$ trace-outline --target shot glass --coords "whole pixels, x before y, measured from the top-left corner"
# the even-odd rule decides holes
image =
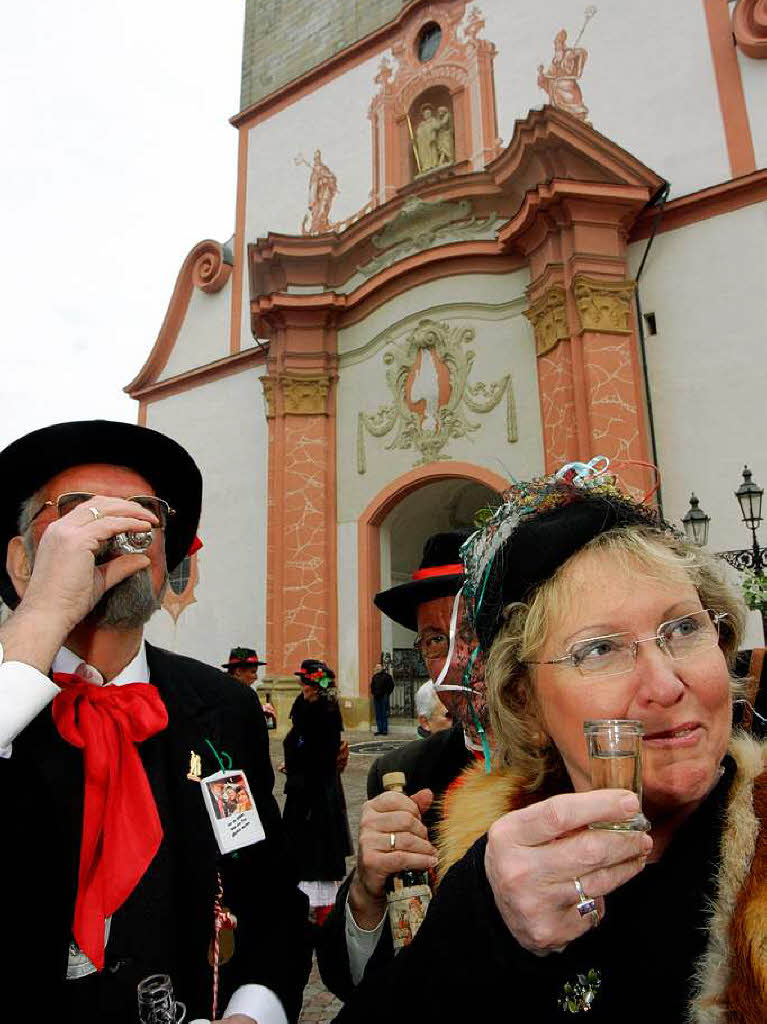
[[[597,822],[590,825],[591,829],[605,829],[617,831],[648,831],[651,824],[641,811],[642,793],[642,738],[644,729],[641,722],[633,720],[606,719],[585,721],[583,725],[589,759],[592,788],[624,789],[635,793],[639,799],[640,810],[633,818],[626,820]]]
[[[143,1024],[182,1024],[186,1014],[185,1004],[175,1000],[171,978],[165,974],[155,974],[147,977],[140,982],[137,988],[139,1022]]]

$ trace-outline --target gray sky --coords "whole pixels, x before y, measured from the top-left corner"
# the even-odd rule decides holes
[[[0,448],[31,429],[61,420],[98,417],[136,421],[138,405],[121,392],[142,365],[157,336],[181,263],[192,246],[207,236],[224,242],[234,231],[237,132],[227,122],[238,109],[244,0],[32,0],[25,0],[5,12],[0,40],[0,138],[0,201],[2,208],[0,367]]]

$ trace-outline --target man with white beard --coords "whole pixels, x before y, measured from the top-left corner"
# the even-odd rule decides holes
[[[217,995],[218,1017],[232,1024],[282,1024],[297,1019],[310,962],[305,899],[296,887],[272,790],[273,780],[263,715],[256,695],[208,665],[150,646],[143,638],[144,625],[161,603],[169,571],[182,562],[195,537],[202,503],[202,480],[195,462],[181,446],[158,432],[122,423],[86,421],[54,425],[21,438],[0,453],[0,542],[7,552],[0,593],[14,613],[0,629],[0,787],[9,821],[4,832],[4,920],[11,936],[3,958],[5,1015],[9,1018],[135,1024],[137,984],[150,974],[170,974],[177,997],[187,1005],[188,1018],[211,1018]],[[248,782],[257,811],[251,823],[259,838],[233,855],[223,853],[203,797],[205,778],[227,768]],[[35,813],[18,812],[18,793],[35,792]],[[126,537],[136,548],[131,554],[115,550],[113,540]],[[19,982],[33,971],[34,988]]]

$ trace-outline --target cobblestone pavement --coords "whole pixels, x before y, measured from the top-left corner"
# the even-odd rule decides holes
[[[342,777],[346,799],[350,829],[355,845],[362,806],[366,798],[366,783],[368,771],[375,758],[384,749],[389,749],[416,736],[413,732],[390,733],[386,741],[377,742],[369,731],[347,732],[345,736],[352,749],[347,767]],[[324,986],[320,978],[315,959],[309,981],[305,990],[302,1010],[299,1021],[303,1024],[326,1024],[332,1020],[342,1005]],[[275,795],[281,811],[284,805],[284,776],[277,770],[282,761],[282,741],[270,738],[270,754],[275,770]],[[347,859],[347,871],[354,864],[354,857]],[[365,749],[361,752],[355,752],[354,747],[360,743]]]

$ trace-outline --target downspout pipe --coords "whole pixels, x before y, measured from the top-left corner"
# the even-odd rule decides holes
[[[649,237],[635,277],[635,299],[638,329],[639,346],[641,359],[652,459],[654,465],[658,467],[658,453],[648,369],[644,325],[639,288],[640,279],[664,210],[670,189],[670,182],[665,182],[646,205],[645,209],[656,208],[656,212]],[[660,482],[656,494],[659,514],[663,517],[662,486]]]

